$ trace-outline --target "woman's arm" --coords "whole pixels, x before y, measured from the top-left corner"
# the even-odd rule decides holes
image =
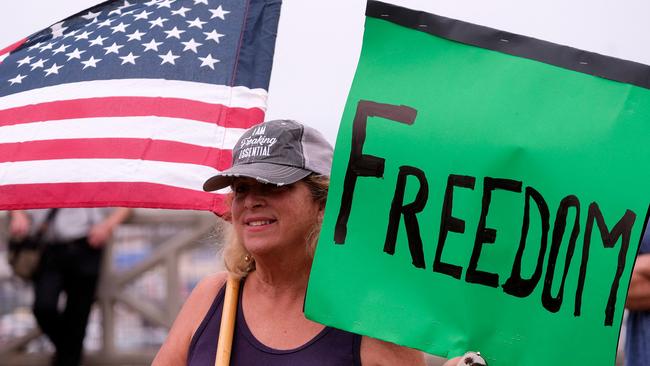
[[[391,366],[395,365],[406,366],[425,366],[424,353],[420,351],[369,337],[363,336],[361,344],[361,362],[362,366]],[[463,356],[450,359],[445,362],[443,366],[485,366],[486,364],[483,358],[474,352],[468,352]]]
[[[165,341],[158,352],[151,366],[171,366],[186,365],[188,353],[190,343],[193,336],[208,311],[218,292],[225,284],[227,277],[226,271],[205,277],[194,289],[182,308],[172,326]]]
[[[121,207],[120,208],[116,208],[103,220],[99,223],[95,224],[90,230],[88,234],[88,242],[92,247],[99,248],[105,245],[112,235],[115,228],[126,220],[130,215],[133,209]]]
[[[408,366],[425,366],[424,354],[420,351],[369,337],[362,337],[360,354],[362,366],[389,366],[393,365]]]
[[[31,221],[29,217],[25,211],[19,210],[10,211],[10,218],[9,233],[10,237],[17,239],[21,239],[27,236],[29,232],[31,225]]]
[[[626,302],[626,307],[631,310],[638,311],[646,311],[650,310],[650,254],[640,254],[637,258],[634,266]]]

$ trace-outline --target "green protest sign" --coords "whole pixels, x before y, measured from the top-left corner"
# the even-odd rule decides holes
[[[406,345],[442,356],[456,356],[468,350],[481,350],[491,366],[564,365],[571,359],[592,365],[613,365],[631,270],[647,216],[649,171],[641,166],[650,159],[647,137],[650,126],[650,67],[373,1],[369,2],[362,53],[338,134],[328,203],[308,289],[305,311],[309,318],[336,327]]]

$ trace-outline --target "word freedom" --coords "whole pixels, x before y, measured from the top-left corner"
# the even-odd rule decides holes
[[[544,308],[553,313],[558,312],[563,301],[564,288],[580,231],[581,203],[576,195],[568,195],[559,202],[551,232],[550,210],[543,196],[532,186],[524,187],[521,181],[500,178],[484,177],[480,216],[476,230],[473,247],[464,278],[465,282],[497,288],[501,285],[506,294],[521,298],[529,296],[538,285],[544,271],[544,259],[549,246],[548,240],[550,235],[550,248],[543,285],[541,302]],[[335,227],[334,240],[336,244],[344,244],[347,233],[347,224],[351,209],[357,177],[383,177],[385,159],[363,153],[368,117],[379,117],[409,125],[414,123],[417,111],[409,107],[359,101],[353,125],[351,153],[345,177],[340,209]],[[389,216],[383,251],[391,255],[395,254],[395,249],[399,224],[404,221],[412,263],[417,268],[425,268],[425,261],[417,214],[423,210],[427,203],[429,188],[425,174],[419,167],[400,166]],[[512,264],[510,276],[502,282],[498,274],[478,269],[482,250],[485,244],[496,243],[497,229],[487,227],[486,220],[489,213],[493,193],[498,190],[523,194],[524,206],[520,242]],[[587,217],[583,240],[575,299],[574,317],[580,316],[583,293],[594,226],[597,226],[604,248],[612,248],[621,239],[617,255],[617,264],[605,310],[604,326],[612,326],[620,280],[625,268],[625,261],[636,216],[631,210],[627,210],[610,231],[606,224],[598,203],[592,202],[586,208]],[[477,177],[449,173],[442,207],[440,228],[433,266],[434,271],[460,280],[463,267],[442,261],[447,236],[449,232],[463,234],[466,230],[465,220],[452,215],[452,210],[455,190],[476,190]],[[527,243],[530,223],[530,214],[534,209],[540,217],[541,230],[540,247],[536,260],[535,270],[530,278],[522,278],[522,261]],[[551,292],[555,279],[555,269],[562,241],[568,231],[569,237],[558,295],[553,296]],[[412,202],[404,203],[404,195],[408,176],[416,177],[420,185],[415,198]],[[574,220],[566,220],[570,209],[575,212]]]

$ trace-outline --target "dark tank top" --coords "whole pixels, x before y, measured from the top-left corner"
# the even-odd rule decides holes
[[[303,345],[294,349],[286,350],[278,350],[266,346],[256,339],[246,324],[241,305],[241,297],[243,292],[244,280],[242,280],[240,289],[230,365],[235,366],[351,366],[360,366],[360,350],[361,336],[334,328],[326,327],[312,339]],[[189,348],[187,366],[214,366],[225,291],[225,285],[219,291],[205,317],[193,337]]]

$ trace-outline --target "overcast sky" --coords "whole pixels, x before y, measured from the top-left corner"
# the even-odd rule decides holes
[[[338,125],[360,52],[364,18],[365,0],[284,0],[270,88],[268,118],[294,118],[319,127],[333,143]],[[541,1],[503,0],[480,1],[476,0],[384,0],[395,4],[529,36],[650,65],[650,0],[545,0]],[[0,49],[67,16],[101,2],[97,0],[22,0],[4,2],[0,16]]]

